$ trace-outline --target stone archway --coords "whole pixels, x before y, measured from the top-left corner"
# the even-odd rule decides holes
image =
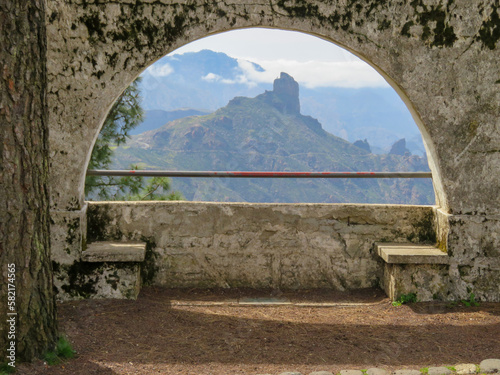
[[[353,52],[378,70],[403,98],[421,130],[430,158],[438,204],[440,208],[438,233],[440,244],[455,256],[449,272],[456,278],[456,294],[464,295],[470,290],[478,290],[486,298],[499,300],[500,296],[495,283],[500,274],[498,263],[500,202],[494,188],[500,184],[500,140],[498,72],[500,67],[495,26],[499,11],[493,2],[474,1],[480,11],[470,14],[471,2],[437,1],[431,5],[423,1],[406,2],[327,1],[279,0],[266,3],[187,1],[181,4],[173,1],[144,2],[136,1],[107,2],[80,0],[72,2],[48,0],[48,60],[52,195],[51,202],[53,221],[53,251],[63,263],[70,264],[80,252],[85,235],[85,206],[83,200],[83,183],[90,152],[106,114],[116,98],[143,69],[172,50],[203,36],[239,28],[260,26],[305,32],[333,42]],[[475,285],[479,274],[491,280]],[[463,267],[468,267],[464,278]]]

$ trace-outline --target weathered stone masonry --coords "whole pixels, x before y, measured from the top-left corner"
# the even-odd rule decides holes
[[[435,240],[433,207],[427,206],[304,204],[275,204],[171,202],[93,202],[89,204],[89,239],[94,240],[107,240],[146,241],[154,244],[152,255],[156,261],[144,267],[149,267],[151,276],[148,281],[156,285],[175,287],[243,287],[289,289],[312,288],[330,288],[344,290],[377,286],[381,280],[383,267],[374,249],[374,241],[398,242]]]
[[[47,24],[48,36],[49,117],[50,125],[53,234],[52,243],[54,261],[68,267],[78,260],[86,239],[86,207],[83,194],[83,182],[92,147],[108,111],[113,102],[135,77],[154,61],[184,44],[207,35],[238,28],[259,26],[301,31],[318,36],[344,47],[374,66],[403,98],[422,132],[434,178],[437,201],[438,240],[440,247],[450,255],[449,277],[453,292],[448,298],[463,298],[473,291],[481,299],[500,300],[500,235],[500,55],[498,47],[500,36],[499,4],[497,0],[483,1],[452,0],[376,1],[356,0],[334,1],[277,0],[265,1],[206,1],[124,0],[120,1],[48,0]]]

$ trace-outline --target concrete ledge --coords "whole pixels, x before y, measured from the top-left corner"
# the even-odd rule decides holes
[[[378,243],[376,246],[378,255],[387,263],[392,264],[448,264],[449,260],[448,255],[432,245],[426,245],[403,243]]]
[[[82,254],[82,261],[87,262],[143,262],[145,258],[145,243],[135,242],[117,242],[104,241],[100,242],[95,242],[88,245],[87,249]]]

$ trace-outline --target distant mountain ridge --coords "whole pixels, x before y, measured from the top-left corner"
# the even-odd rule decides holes
[[[205,115],[211,112],[189,108],[183,108],[176,110],[172,111],[156,110],[145,110],[144,120],[135,128],[128,133],[131,135],[136,135],[147,131],[156,129],[165,124],[171,121],[181,118],[200,115]]]
[[[158,61],[149,69],[142,74],[143,79],[139,85],[143,99],[143,107],[147,110],[158,109],[169,111],[187,107],[197,109],[215,110],[226,105],[234,96],[254,96],[271,87],[271,85],[258,85],[251,87],[241,80],[243,73],[238,64],[238,60],[221,53],[208,50],[197,52],[191,52],[180,55],[168,55]],[[257,71],[262,71],[262,67],[252,64]]]
[[[143,107],[147,110],[157,110],[172,111],[187,107],[214,111],[224,106],[236,96],[253,97],[272,88],[272,84],[253,80],[247,75],[249,66],[256,72],[264,71],[263,67],[251,62],[242,62],[223,53],[204,50],[180,55],[171,55],[164,57],[143,73],[143,79],[139,86],[143,97]],[[392,88],[364,88],[356,89],[324,87],[320,88],[301,87],[300,98],[302,113],[316,117],[327,131],[352,142],[366,137],[374,153],[387,153],[395,141],[406,137],[407,147],[413,154],[423,155],[425,151],[421,139],[420,133],[405,105]]]
[[[417,156],[375,155],[325,131],[317,119],[300,114],[299,87],[296,81],[286,73],[281,73],[280,78],[274,80],[273,91],[266,91],[254,98],[235,97],[224,107],[208,115],[181,118],[168,123],[161,127],[132,137],[131,141],[115,150],[112,168],[128,168],[131,163],[138,163],[141,167],[149,169],[190,170],[293,171],[411,171],[427,169],[426,160]],[[174,188],[182,192],[188,200],[239,201],[260,202],[320,202],[401,203],[427,204],[433,203],[434,195],[430,181],[406,180],[385,180],[265,179],[199,179],[181,178],[172,180]]]

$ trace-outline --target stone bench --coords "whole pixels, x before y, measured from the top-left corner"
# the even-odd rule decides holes
[[[438,299],[445,299],[448,290],[449,278],[448,272],[449,268],[449,256],[444,252],[434,246],[430,245],[407,243],[376,243],[375,246],[377,254],[384,262],[384,274],[381,286],[389,297],[394,301],[404,294],[416,293],[418,301],[428,301]]]
[[[394,264],[448,264],[449,259],[448,255],[434,246],[408,243],[378,243],[376,246],[378,255],[387,263]]]
[[[125,242],[99,241],[88,244],[86,250],[82,252],[81,257],[82,263],[87,264],[90,271],[86,278],[86,283],[92,283],[92,289],[93,293],[87,297],[99,299],[103,298],[136,299],[140,291],[141,285],[141,263],[144,262],[146,253],[146,244],[139,242]]]

